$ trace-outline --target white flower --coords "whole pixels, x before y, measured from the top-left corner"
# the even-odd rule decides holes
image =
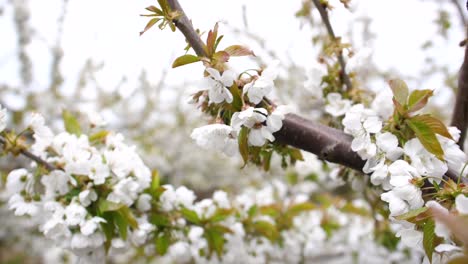
[[[78,197],[80,202],[84,207],[88,207],[92,202],[96,201],[98,197],[97,196],[96,192],[92,189],[87,189],[79,193]]]
[[[260,124],[266,121],[268,113],[266,109],[262,108],[256,108],[250,107],[245,110],[241,112],[236,112],[232,117],[231,121],[231,125],[233,129],[237,131],[240,130],[241,126],[244,126],[250,128],[254,128],[255,124]]]
[[[450,230],[442,223],[438,221],[436,221],[435,224],[435,229],[434,231],[437,236],[444,238],[447,240],[451,239],[450,238]],[[437,202],[431,200],[426,203],[426,206],[429,208],[437,208],[439,212],[444,213],[442,214],[448,215],[449,213],[449,211],[444,207]]]
[[[144,212],[149,211],[151,208],[151,201],[152,199],[151,195],[144,193],[139,196],[137,203],[137,208],[139,211]]]
[[[175,262],[182,263],[186,263],[190,260],[191,256],[190,251],[190,247],[188,243],[182,241],[178,241],[170,246],[168,252],[169,256],[173,257],[171,258],[178,261]]]
[[[392,116],[394,109],[392,102],[392,99],[393,95],[390,89],[384,89],[383,91],[379,91],[371,104],[371,108],[384,120],[388,119]]]
[[[116,203],[120,203],[124,204],[128,206],[131,206],[137,198],[139,193],[141,189],[140,185],[134,180],[130,178],[125,178],[121,180],[114,186],[114,187],[112,192],[107,196],[107,200]]]
[[[213,201],[221,208],[230,208],[231,206],[226,192],[217,190],[213,195]]]
[[[95,185],[99,185],[105,183],[106,178],[110,176],[110,170],[108,165],[103,162],[103,158],[101,154],[94,153],[89,160],[90,167],[90,172],[88,175],[89,178],[93,180]]]
[[[47,147],[51,145],[53,140],[54,136],[50,128],[45,125],[45,121],[42,115],[35,113],[30,114],[29,126],[34,132],[33,137],[35,141],[31,148],[34,153],[42,157],[46,154],[44,152]]]
[[[231,87],[233,83],[236,78],[235,72],[228,70],[224,71],[222,75],[220,74],[218,70],[211,68],[207,68],[206,71],[211,75],[205,78],[208,83],[209,87],[208,94],[210,103],[220,103],[224,101],[230,103],[233,101],[233,97],[230,91],[225,87]]]
[[[195,140],[198,145],[203,148],[221,151],[227,155],[232,156],[238,152],[237,143],[237,139],[236,132],[229,126],[221,124],[212,124],[208,125],[194,129],[190,137]]]
[[[45,193],[46,197],[54,198],[57,194],[62,195],[66,194],[69,190],[69,183],[72,185],[76,185],[76,180],[74,179],[63,171],[59,170],[54,170],[48,175],[42,176],[41,181],[45,188]]]
[[[134,230],[131,234],[130,238],[133,244],[139,246],[143,245],[146,241],[148,236],[151,232],[155,230],[156,227],[148,222],[146,218],[142,217],[137,219],[138,223],[138,229]]]
[[[394,135],[388,132],[387,132],[377,135],[376,140],[377,147],[385,153],[385,155],[389,160],[394,161],[398,159],[403,153],[403,149],[399,147],[398,146],[398,138]]]
[[[468,214],[468,196],[467,198],[464,194],[460,194],[456,197],[455,202],[456,208],[459,213],[464,215]]]
[[[18,194],[14,194],[9,200],[8,203],[10,211],[11,210],[15,210],[15,215],[18,216],[26,215],[34,216],[38,214],[39,212],[39,208],[37,204],[33,202],[26,202],[22,196]]]
[[[410,228],[411,229],[403,229],[397,232],[396,235],[397,237],[401,237],[401,242],[406,246],[410,248],[413,248],[422,249],[422,247],[423,233],[414,229]]]
[[[468,161],[468,157],[460,148],[456,141],[450,139],[439,135],[436,136],[441,144],[444,154],[444,158],[447,163],[448,167],[458,175],[459,175],[463,172],[464,177],[468,176],[468,169],[464,169]],[[457,131],[453,131],[455,138],[457,137],[456,132],[459,130],[455,128]]]
[[[351,101],[347,99],[342,99],[342,98],[341,94],[335,93],[329,93],[327,96],[327,101],[328,103],[325,107],[325,111],[331,115],[335,117],[341,116],[345,114],[351,107]]]
[[[427,180],[431,181],[441,182],[442,177],[448,169],[447,164],[439,159],[434,155],[428,152],[417,138],[415,138],[410,140],[405,144],[404,149],[405,154],[409,156],[411,160],[411,165],[417,170],[419,174],[432,177]],[[433,177],[438,178],[437,180]]]
[[[6,127],[6,123],[7,119],[6,121],[7,113],[5,108],[3,108],[0,104],[0,132],[2,132]]]
[[[248,97],[250,102],[256,104],[260,103],[262,99],[272,91],[274,87],[274,79],[276,79],[278,72],[278,62],[276,62],[272,65],[271,65],[264,70],[259,78],[245,85],[243,93],[247,93],[247,97]]]
[[[99,226],[99,223],[105,223],[106,221],[106,220],[100,217],[93,217],[89,219],[82,222],[81,222],[80,226],[80,230],[82,234],[88,236],[94,233]]]
[[[89,121],[92,126],[99,127],[105,126],[107,125],[107,121],[103,118],[101,114],[100,114],[96,111],[86,107],[84,111]]]
[[[77,203],[72,203],[66,207],[65,210],[65,220],[68,226],[75,226],[80,224],[84,221],[87,214],[87,212],[85,208],[81,205]]]
[[[181,186],[177,188],[175,192],[177,201],[180,207],[181,206],[188,208],[192,207],[194,200],[195,202],[196,197],[193,191],[191,190],[190,190],[184,186]]]
[[[24,190],[25,190],[28,184],[32,179],[32,174],[29,173],[26,169],[22,168],[21,169],[17,169],[13,170],[9,173],[7,177],[6,188],[7,192],[11,195],[12,194],[19,193]]]

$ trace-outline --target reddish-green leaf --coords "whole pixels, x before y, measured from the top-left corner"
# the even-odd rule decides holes
[[[248,144],[248,139],[249,129],[246,127],[242,127],[239,133],[238,140],[239,147],[239,151],[243,159],[245,165],[246,163],[247,165],[249,155]]]
[[[414,112],[419,110],[423,108],[427,103],[429,99],[433,94],[433,90],[414,90],[409,97],[408,104],[408,111],[410,112]]]
[[[145,27],[143,31],[140,32],[140,36],[150,29],[153,26],[160,20],[162,19],[160,18],[154,18],[150,20]]]
[[[217,52],[213,55],[213,59],[219,62],[223,62],[223,63],[228,61],[230,57],[230,56],[227,52],[223,51],[219,51]]]
[[[393,95],[396,100],[399,104],[403,106],[406,105],[408,97],[409,91],[409,90],[406,84],[403,80],[397,79],[393,79],[388,82],[391,89],[392,89]]]
[[[424,223],[423,230],[423,246],[430,263],[432,263],[432,255],[434,251],[435,245],[435,224],[434,220],[430,219],[429,219]]]
[[[146,8],[145,9],[158,15],[163,16],[163,14],[162,10],[161,10],[158,8],[154,6],[150,6]]]
[[[429,125],[424,122],[417,120],[411,119],[407,119],[406,122],[425,148],[431,153],[441,160],[443,159],[444,152],[434,132]]]
[[[192,63],[200,61],[200,58],[196,56],[188,54],[181,56],[175,59],[172,65],[172,68],[174,68]]]
[[[218,23],[216,23],[213,30],[210,30],[208,34],[206,42],[208,54],[208,56],[211,56],[215,51],[215,43],[217,39],[218,27]]]
[[[233,45],[224,49],[224,51],[228,53],[231,56],[243,56],[254,55],[253,51],[248,48],[244,46],[238,45]]]
[[[438,119],[432,116],[425,114],[427,115],[421,115],[415,116],[410,119],[415,120],[417,120],[423,122],[429,126],[432,130],[435,133],[451,139],[453,140],[453,139],[444,123]]]

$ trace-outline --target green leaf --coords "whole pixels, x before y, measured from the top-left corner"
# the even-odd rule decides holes
[[[210,222],[217,222],[225,220],[225,219],[231,215],[232,215],[233,211],[232,209],[228,209],[218,208],[214,214],[209,218]]]
[[[294,148],[289,148],[289,153],[291,160],[292,163],[296,163],[294,162],[298,160],[302,161],[304,160],[303,157],[302,152],[298,149]]]
[[[66,110],[63,110],[62,115],[63,120],[64,122],[65,128],[68,133],[73,134],[77,136],[80,136],[82,132],[81,131],[80,125],[78,121],[74,115],[70,112]]]
[[[138,228],[138,223],[135,217],[129,208],[130,207],[124,206],[117,211],[125,218],[126,222],[127,220],[128,225],[135,229]]]
[[[415,120],[417,120],[424,123],[430,127],[434,133],[438,134],[445,137],[453,140],[453,139],[444,123],[438,119],[430,115],[426,114],[427,115],[421,115],[415,116],[410,119]]]
[[[210,254],[214,251],[219,256],[217,257],[221,257],[223,253],[225,240],[224,238],[224,234],[227,233],[232,233],[232,231],[226,227],[219,225],[215,225],[205,229],[204,235],[208,243]]]
[[[290,207],[287,212],[292,216],[295,216],[303,212],[312,210],[316,208],[317,207],[313,204],[309,202],[305,202],[301,203],[295,204]]]
[[[241,88],[240,90],[235,81],[232,86],[229,89],[231,93],[233,96],[233,101],[231,104],[235,112],[240,112],[242,109],[243,104],[242,101],[242,97]]]
[[[103,130],[101,131],[99,131],[91,135],[90,134],[89,141],[92,142],[99,142],[104,141],[109,133],[109,131]]]
[[[414,112],[419,110],[423,108],[427,103],[429,99],[433,94],[432,90],[425,89],[427,90],[417,90],[413,91],[409,97],[408,104],[408,111],[410,112]]]
[[[98,203],[98,207],[100,212],[102,213],[112,211],[116,211],[123,207],[124,205],[119,203],[115,203],[104,199],[100,199]]]
[[[200,224],[201,221],[199,217],[195,211],[188,209],[184,207],[180,210],[184,218],[190,222],[191,222],[195,224]]]
[[[258,210],[258,209],[257,205],[252,205],[254,206],[251,206],[247,212],[248,216],[251,217],[255,216]]]
[[[406,220],[412,222],[411,220],[414,219],[427,211],[429,209],[426,207],[420,207],[422,208],[414,209],[408,212],[401,215],[395,216],[395,219],[400,220]]]
[[[171,226],[171,222],[168,216],[160,213],[155,213],[150,216],[150,222],[156,226],[159,227],[169,227]]]
[[[424,122],[412,118],[406,120],[406,122],[425,148],[431,153],[441,160],[443,160],[444,153],[439,141],[438,141],[436,136],[434,132],[429,125]]]
[[[263,158],[263,168],[266,172],[267,171],[270,169],[271,162],[273,151],[266,151],[265,153],[264,151]]]
[[[147,31],[159,21],[162,19],[160,18],[154,18],[150,20],[146,25],[143,31],[140,32],[140,36],[144,34]]]
[[[171,10],[169,5],[168,4],[167,0],[158,0],[158,2],[161,8],[163,13],[165,14],[163,15],[167,15],[170,11]]]
[[[248,144],[248,139],[249,129],[246,127],[242,127],[239,133],[238,140],[239,147],[239,151],[243,159],[244,163],[244,165],[247,164],[249,155]]]
[[[253,51],[248,48],[244,46],[238,45],[233,45],[224,49],[224,51],[228,53],[231,56],[243,56],[254,55]]]
[[[255,221],[253,225],[255,231],[269,239],[269,240],[273,242],[278,240],[280,236],[280,234],[278,231],[276,226],[269,222],[265,221]]]
[[[128,222],[124,216],[119,212],[114,212],[113,215],[114,220],[117,227],[119,231],[119,233],[122,239],[125,240],[127,239],[127,234]]]
[[[423,227],[423,246],[430,263],[432,263],[432,255],[435,247],[435,243],[434,237],[435,239],[435,224],[434,220],[430,219],[428,219],[425,223]]]
[[[153,170],[152,173],[152,179],[150,189],[152,193],[156,192],[157,190],[160,186],[160,178],[159,174],[157,170]]]
[[[399,104],[403,106],[406,105],[408,97],[409,91],[409,90],[406,84],[403,80],[397,79],[393,79],[388,82],[391,89],[392,89],[393,95],[396,100]]]
[[[174,68],[185,65],[200,61],[200,58],[194,55],[186,54],[187,55],[183,55],[175,59],[172,65],[172,68]]]
[[[156,250],[159,255],[165,255],[167,251],[170,244],[170,233],[168,232],[163,232],[161,236],[161,234],[157,236],[155,243],[156,245]]]

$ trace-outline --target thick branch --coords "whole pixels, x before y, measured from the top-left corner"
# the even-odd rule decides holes
[[[41,158],[26,150],[23,149],[19,151],[22,155],[34,161],[38,164],[43,166],[44,167],[49,171],[57,170],[57,168],[53,165],[49,163]],[[6,145],[7,143],[5,139],[0,137],[0,144]]]
[[[452,116],[452,120],[451,125],[457,127],[461,132],[460,139],[458,143],[462,150],[467,135],[468,123],[468,45],[465,43],[465,53],[464,60],[459,72],[458,84],[458,88],[454,110]]]
[[[365,163],[356,153],[352,151],[351,146],[352,137],[339,130],[311,121],[294,114],[288,114],[283,121],[283,125],[280,131],[276,132],[274,135],[277,141],[284,144],[290,145],[317,155],[321,158],[325,160],[343,165],[356,170],[361,171]],[[174,21],[176,25],[182,32],[185,36],[187,40],[194,49],[198,56],[205,56],[205,50],[194,47],[202,47],[203,43],[186,16],[177,0],[167,0],[173,10],[180,11],[183,15]],[[456,182],[458,178],[455,173],[449,171],[446,176]]]
[[[336,36],[334,32],[333,28],[329,19],[328,12],[320,2],[320,0],[312,0],[314,4],[319,12],[322,20],[325,25],[326,28],[330,38],[334,41],[336,40]],[[352,89],[352,84],[348,74],[346,72],[346,67],[344,59],[341,50],[337,55],[338,61],[340,65],[342,78],[346,87],[348,91]]]

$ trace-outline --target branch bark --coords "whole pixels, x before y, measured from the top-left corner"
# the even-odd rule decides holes
[[[465,44],[465,53],[464,60],[460,69],[459,73],[458,84],[458,88],[455,105],[452,116],[452,120],[451,125],[457,127],[461,131],[460,138],[458,143],[461,149],[463,150],[465,140],[467,135],[468,123],[468,44]]]
[[[356,170],[361,171],[365,163],[356,153],[352,151],[351,146],[352,137],[339,130],[311,121],[294,114],[287,114],[283,121],[283,125],[280,131],[276,132],[274,135],[277,141],[283,144],[290,145],[295,147],[312,153],[327,161],[343,165]],[[187,40],[193,48],[198,56],[206,57],[202,41],[196,32],[177,0],[167,0],[172,9],[181,12],[182,15],[174,22],[178,29],[183,33]],[[458,181],[458,175],[449,170],[445,175],[454,181]]]
[[[22,149],[21,151],[20,149],[20,154],[34,161],[38,164],[43,166],[44,167],[49,171],[57,170],[58,168],[39,157],[28,151],[29,150]],[[4,145],[8,144],[7,143],[5,139],[0,137],[0,144]]]

